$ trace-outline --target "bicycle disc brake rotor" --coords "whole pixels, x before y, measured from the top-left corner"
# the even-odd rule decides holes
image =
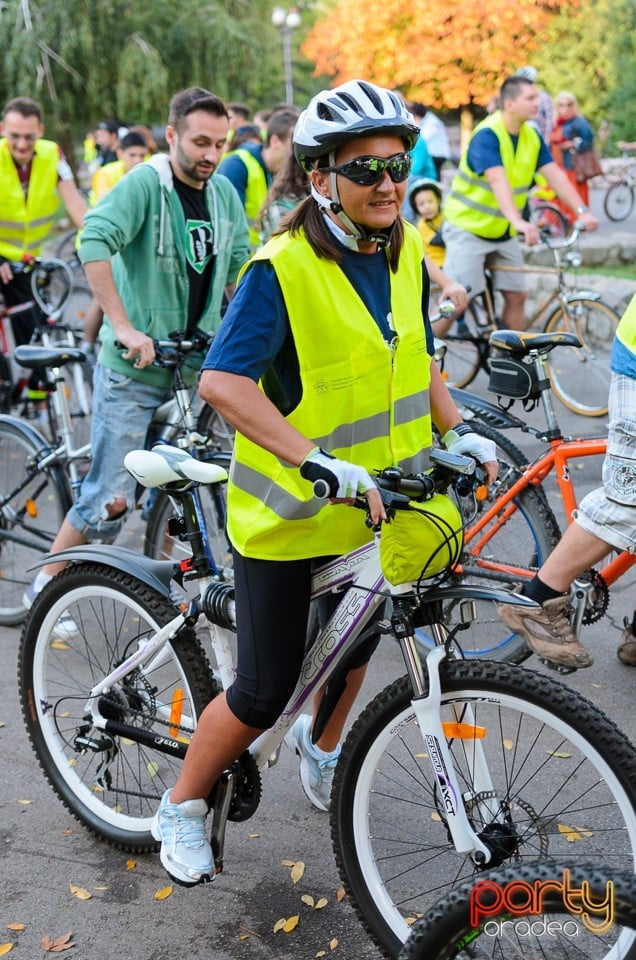
[[[529,842],[536,851],[537,859],[544,859],[548,853],[548,824],[542,820],[534,807],[518,796],[504,802],[495,791],[483,791],[465,800],[466,812],[478,836],[492,850],[492,858],[482,869],[488,869],[498,866],[517,856],[522,847]],[[483,823],[483,807],[492,808],[494,799],[503,815],[498,820],[493,817],[487,823]]]

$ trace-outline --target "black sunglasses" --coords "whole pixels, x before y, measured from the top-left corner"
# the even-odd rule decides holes
[[[372,156],[362,156],[343,164],[322,168],[323,171],[336,173],[359,185],[368,186],[377,184],[382,180],[387,170],[392,181],[398,183],[405,181],[408,177],[411,169],[412,161],[411,155],[407,153],[400,153],[388,158],[383,158]]]

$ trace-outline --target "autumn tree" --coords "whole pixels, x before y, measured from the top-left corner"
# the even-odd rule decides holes
[[[442,110],[463,109],[465,123],[471,124],[476,107],[485,106],[507,76],[528,60],[544,39],[551,18],[559,9],[576,7],[579,0],[515,0],[474,0],[470,3],[460,0],[341,0],[324,18],[317,22],[304,43],[303,51],[316,65],[316,70],[330,76],[337,83],[359,76],[367,78],[390,88],[400,88],[406,95]]]

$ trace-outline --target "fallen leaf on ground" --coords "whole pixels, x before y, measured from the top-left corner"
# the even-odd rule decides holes
[[[288,933],[293,931],[298,926],[299,920],[299,915],[295,915],[288,918],[280,918],[275,924],[273,928],[273,932],[278,932],[281,930]]]
[[[346,891],[343,887],[339,887],[336,892],[336,898],[338,902],[342,901],[346,895]]]
[[[92,894],[87,889],[74,885],[73,883],[69,883],[69,888],[72,895],[76,898],[80,900],[88,900],[92,898]]]
[[[329,946],[331,951],[332,949],[332,951],[336,949],[339,943],[338,938],[334,938],[330,941]]]
[[[71,939],[73,935],[72,931],[69,931],[68,933],[59,937],[52,939],[47,936],[43,936],[41,943],[42,948],[47,952],[63,952],[77,945]]]
[[[546,750],[546,753],[556,758],[566,759],[571,757],[571,754],[567,752],[555,751]]]
[[[156,891],[154,895],[154,899],[159,901],[167,899],[171,895],[173,891],[173,885],[166,886],[168,887],[161,888]]]
[[[258,933],[245,926],[244,924],[240,923],[238,927],[246,932],[240,936],[240,939],[247,939],[251,936],[257,937],[258,939],[262,939],[262,936]]]
[[[138,861],[130,859],[132,860],[126,860],[126,869],[129,871],[135,869]]]
[[[328,903],[328,899],[323,897],[319,899],[315,906],[315,909],[318,910],[323,909]]]
[[[579,828],[571,827],[561,824],[556,824],[560,833],[564,834],[567,842],[572,842],[583,841],[585,837],[589,837],[593,836],[593,832]]]
[[[30,805],[34,801],[30,799],[21,799],[17,801],[20,805]]]
[[[26,928],[24,923],[13,922],[15,923],[7,923],[6,925],[7,929],[14,931],[22,931]]]
[[[281,865],[288,867],[293,867],[295,863],[295,861],[285,859],[281,861]]]
[[[508,738],[506,738],[502,741],[505,748],[505,749],[510,750],[512,749],[514,744],[512,740]]]
[[[0,956],[4,956],[10,952],[13,948],[14,944],[12,943],[5,943],[0,945]]]
[[[290,875],[293,883],[296,884],[303,877],[305,869],[305,863],[302,861],[298,861],[293,864]]]
[[[313,908],[315,904],[314,898],[309,894],[305,894],[301,896],[301,901],[307,905]]]

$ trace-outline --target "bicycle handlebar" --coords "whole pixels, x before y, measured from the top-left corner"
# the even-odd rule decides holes
[[[189,354],[193,352],[202,352],[208,348],[215,334],[196,330],[190,338],[186,338],[180,331],[169,335],[169,339],[163,340],[152,338],[155,354],[153,365],[164,367],[173,367],[181,365]],[[126,346],[119,341],[114,342],[116,349],[127,350]]]

